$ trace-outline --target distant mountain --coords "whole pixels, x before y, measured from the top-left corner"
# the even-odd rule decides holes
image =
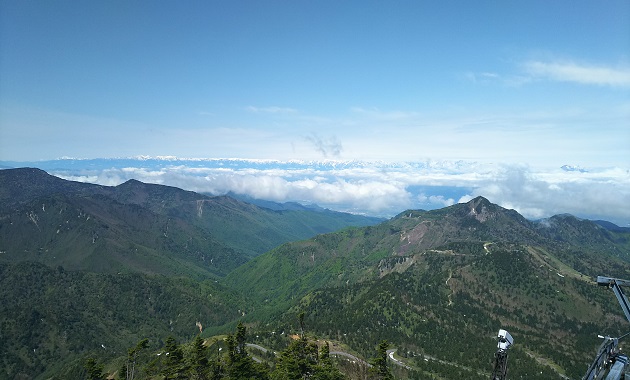
[[[467,203],[431,211],[407,211],[377,226],[351,229],[319,236],[306,241],[285,244],[245,264],[229,274],[225,281],[228,287],[248,292],[253,300],[250,314],[271,320],[285,320],[301,310],[308,316],[306,324],[321,338],[340,339],[367,357],[380,339],[386,339],[409,357],[415,366],[447,378],[478,378],[477,373],[489,373],[495,343],[493,338],[500,327],[508,329],[516,339],[510,373],[528,379],[560,378],[560,374],[578,378],[592,359],[600,342],[595,338],[597,334],[621,334],[628,328],[613,293],[595,285],[593,281],[597,274],[630,279],[630,233],[609,231],[592,222],[565,215],[551,218],[546,225],[528,221],[513,210],[506,210],[479,196]],[[456,363],[463,372],[456,376],[452,366],[434,363],[432,368],[412,355],[426,355],[446,363]],[[292,308],[284,317],[272,317],[276,311]]]
[[[485,252],[484,245],[488,247],[495,243],[505,243],[545,247],[562,254],[576,250],[584,251],[581,246],[591,244],[598,247],[597,251],[584,252],[579,263],[588,263],[589,269],[586,274],[597,275],[593,270],[606,270],[606,264],[601,262],[601,255],[623,257],[623,261],[630,259],[630,254],[625,235],[614,235],[589,221],[580,221],[576,218],[555,217],[550,220],[558,226],[544,228],[538,223],[530,222],[515,211],[506,209],[491,203],[481,196],[468,202],[432,211],[411,210],[403,212],[394,218],[376,226],[346,230],[284,245],[243,265],[228,276],[227,281],[237,285],[235,279],[242,277],[256,279],[256,283],[262,283],[260,297],[277,301],[281,300],[285,289],[309,289],[358,281],[380,275],[375,266],[386,258],[411,256],[433,250],[469,249],[479,253]]]
[[[48,174],[42,170],[34,168],[19,168],[17,169],[10,169],[0,170],[0,210],[5,211],[9,210],[17,205],[32,201],[38,198],[44,197],[56,194],[103,194],[108,190],[104,186],[88,184],[65,180]]]
[[[603,227],[608,230],[618,232],[630,232],[630,227],[621,227],[613,223],[607,221],[599,220],[594,220],[593,222]]]
[[[254,204],[258,206],[276,211],[299,210],[307,210],[324,212],[328,210],[313,204],[306,205],[296,202],[283,202],[283,203],[260,199],[253,198],[249,196],[245,195],[237,194],[231,192],[226,195],[244,202]],[[377,221],[380,222],[384,220],[379,218],[373,218]]]
[[[114,187],[101,186],[63,180],[38,169],[23,168],[0,171],[0,261],[36,260],[54,266],[61,265],[68,269],[81,269],[111,273],[122,271],[202,276],[206,274],[224,275],[250,258],[288,241],[301,239],[353,225],[365,225],[376,223],[373,219],[341,213],[300,210],[273,211],[227,197],[211,197],[167,186],[148,184],[133,180]]]

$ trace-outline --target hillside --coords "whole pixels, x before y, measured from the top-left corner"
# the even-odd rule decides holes
[[[216,331],[230,327],[247,309],[243,296],[218,285],[216,280],[250,259],[279,244],[348,226],[374,223],[373,219],[341,213],[301,210],[274,211],[225,197],[211,197],[171,187],[146,184],[133,180],[114,187],[101,186],[62,180],[35,168],[0,170],[0,318],[1,363],[0,379],[42,378],[74,368],[83,356],[96,350],[106,356],[118,356],[140,339],[148,337],[157,348],[168,334],[182,340],[194,335],[197,320],[208,330]]]
[[[67,271],[60,267],[54,269],[39,263],[23,262],[14,264],[0,264],[0,342],[0,379],[17,379],[48,378],[55,374],[59,379],[72,377],[61,376],[64,372],[81,365],[80,359],[89,353],[106,359],[126,354],[127,348],[146,337],[154,347],[159,347],[168,335],[188,339],[198,333],[197,321],[207,328],[231,322],[241,316],[242,298],[212,281],[199,282],[187,279],[133,274],[102,274],[77,271]]]
[[[67,268],[112,273],[123,271],[135,271],[173,275],[190,274],[194,276],[213,275],[223,276],[250,258],[288,241],[299,240],[352,225],[363,225],[375,223],[374,219],[341,213],[302,210],[274,211],[225,197],[211,197],[167,186],[147,184],[132,180],[115,187],[92,185],[63,180],[49,175],[38,169],[25,168],[0,171],[0,261],[36,260],[52,266],[62,265]]]
[[[517,213],[492,204],[482,197],[469,202],[433,211],[408,211],[389,221],[373,227],[350,229],[317,237],[307,241],[286,244],[241,266],[226,278],[226,285],[243,290],[248,289],[256,301],[256,310],[248,310],[265,318],[294,304],[288,316],[302,309],[307,315],[307,323],[321,336],[344,341],[366,357],[381,339],[387,339],[408,356],[425,355],[471,369],[466,377],[490,371],[495,344],[493,338],[499,328],[509,329],[516,341],[511,371],[527,378],[559,378],[561,374],[577,378],[590,362],[600,342],[596,338],[597,334],[621,335],[628,327],[612,292],[597,287],[593,281],[596,275],[630,278],[629,234],[611,232],[594,223],[569,216],[552,217],[552,223],[543,225],[525,220]],[[424,360],[412,360],[414,365],[450,378],[453,366],[432,364],[435,368],[426,368]],[[251,279],[243,284],[239,279]]]
[[[573,270],[582,271],[585,276],[593,277],[603,271],[610,272],[610,267],[618,267],[615,273],[619,276],[630,275],[625,266],[630,258],[630,234],[610,232],[589,221],[580,221],[573,217],[554,218],[563,222],[557,227],[544,226],[527,220],[513,210],[506,210],[480,197],[465,203],[430,211],[407,211],[388,221],[375,226],[346,229],[335,233],[318,236],[312,239],[283,245],[243,265],[228,276],[227,283],[238,287],[238,278],[253,278],[260,289],[256,294],[259,300],[271,299],[278,302],[303,295],[305,290],[327,286],[354,283],[378,277],[387,271],[388,260],[397,260],[411,263],[410,258],[437,251],[477,254],[485,253],[493,244],[506,243],[549,250],[567,262],[563,267],[576,266]]]

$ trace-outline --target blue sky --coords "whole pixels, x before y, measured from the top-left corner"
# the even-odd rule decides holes
[[[152,156],[294,160],[350,160],[398,162],[455,162],[523,168],[537,180],[553,176],[562,165],[579,166],[593,172],[619,173],[599,182],[615,184],[611,194],[625,201],[628,194],[619,190],[628,184],[630,157],[630,1],[433,1],[194,1],[150,2],[10,1],[0,0],[0,161],[35,161],[66,157],[86,158]]]

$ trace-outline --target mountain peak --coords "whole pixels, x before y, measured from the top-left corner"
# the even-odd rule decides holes
[[[467,202],[467,204],[473,204],[478,205],[482,204],[487,206],[492,204],[488,199],[482,196],[478,196],[474,198]]]
[[[49,174],[45,171],[37,168],[24,167],[26,168],[4,169],[0,171],[0,203],[4,203],[4,206],[16,203],[26,202],[39,197],[47,196],[58,193],[79,193],[87,189],[101,189],[100,185],[87,184],[71,181],[64,180]]]
[[[134,179],[130,179],[119,185],[117,186],[120,187],[127,187],[144,185],[144,183],[138,180]]]
[[[469,211],[468,215],[476,219],[481,222],[484,222],[489,219],[493,217],[494,211],[496,211],[496,205],[492,204],[489,200],[481,196],[479,196],[466,203],[468,207]]]

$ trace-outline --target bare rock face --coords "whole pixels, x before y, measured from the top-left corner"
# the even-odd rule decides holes
[[[486,199],[482,197],[478,197],[466,203],[469,207],[470,211],[468,215],[475,218],[477,220],[482,223],[494,217],[495,214],[491,211],[491,203]]]

